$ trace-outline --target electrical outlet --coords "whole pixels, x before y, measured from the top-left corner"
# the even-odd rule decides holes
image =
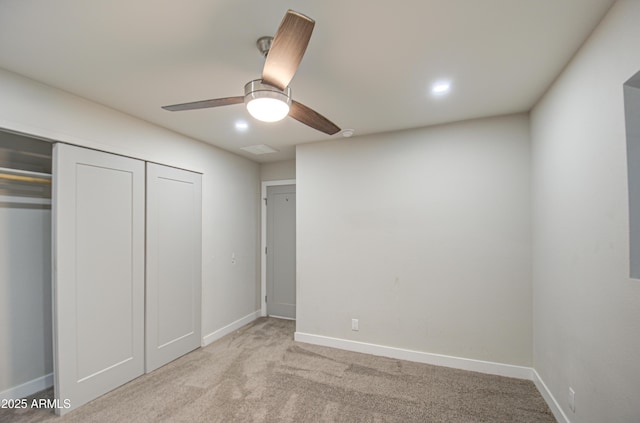
[[[359,323],[358,319],[352,319],[352,330],[355,331],[359,331]]]
[[[574,392],[573,388],[569,387],[569,406],[571,410],[571,411],[575,413],[575,390]]]

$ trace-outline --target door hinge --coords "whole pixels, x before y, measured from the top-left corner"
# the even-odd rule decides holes
[[[269,205],[268,204],[268,199],[266,197],[264,198],[265,206]]]
[[[267,301],[267,295],[265,295],[265,304]]]
[[[265,247],[265,256],[267,254],[268,248],[269,247]]]

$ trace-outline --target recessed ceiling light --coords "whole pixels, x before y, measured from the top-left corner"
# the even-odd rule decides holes
[[[451,86],[450,82],[446,81],[439,81],[432,85],[432,89],[431,90],[433,94],[438,95],[442,95],[448,93],[450,90]]]
[[[244,131],[248,129],[248,123],[244,121],[237,121],[235,124],[235,128],[239,131]]]

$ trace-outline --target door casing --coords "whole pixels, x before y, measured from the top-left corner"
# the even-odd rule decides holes
[[[261,316],[267,316],[267,304],[265,300],[266,299],[267,285],[266,281],[267,279],[267,258],[266,254],[267,238],[267,208],[266,204],[267,192],[267,187],[271,186],[292,185],[296,185],[296,179],[288,179],[284,180],[262,181],[261,198],[262,198],[261,219]]]

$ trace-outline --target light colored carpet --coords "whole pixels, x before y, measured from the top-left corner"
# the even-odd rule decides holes
[[[555,422],[554,418],[532,382],[361,354],[301,343],[293,341],[295,322],[270,318],[262,318],[204,348],[199,349],[147,375],[143,376],[60,418],[55,417],[50,410],[0,410],[0,422],[10,422],[299,422],[519,422]],[[35,396],[41,397],[52,396],[49,390]]]

